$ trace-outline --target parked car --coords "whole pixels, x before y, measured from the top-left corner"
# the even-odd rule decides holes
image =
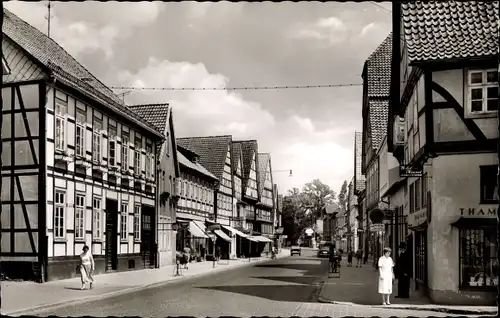
[[[318,250],[317,257],[321,258],[324,257],[328,258],[330,254],[330,248],[327,246],[323,246]]]
[[[292,250],[290,252],[292,257],[295,254],[299,254],[297,255],[301,256],[301,247],[299,246],[292,246],[291,249]]]

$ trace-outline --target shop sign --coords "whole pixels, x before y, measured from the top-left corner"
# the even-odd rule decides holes
[[[305,230],[305,233],[309,236],[310,236],[315,232],[310,228],[309,228]]]
[[[209,221],[210,220],[214,220],[215,218],[215,214],[214,213],[210,213],[208,216]]]
[[[371,224],[370,227],[370,231],[373,232],[383,232],[385,229],[385,225],[382,223],[377,223],[375,224]]]
[[[286,239],[288,238],[288,235],[281,235],[281,238]]]
[[[282,227],[280,227],[275,230],[275,234],[282,234],[284,230],[284,228]]]
[[[216,230],[221,230],[221,225],[219,224],[212,224],[214,225],[209,225],[207,228],[208,231],[212,231],[212,232]]]
[[[497,216],[497,209],[495,208],[459,208],[460,214],[463,217],[471,217],[478,218],[476,217],[485,218],[493,218]]]
[[[209,233],[207,234],[211,240],[215,242],[217,238],[216,239],[216,235],[212,233]]]
[[[417,227],[423,224],[427,221],[428,218],[427,209],[423,208],[423,209],[408,215],[408,226],[411,227]]]

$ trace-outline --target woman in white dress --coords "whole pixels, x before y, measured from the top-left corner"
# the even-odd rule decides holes
[[[390,296],[392,293],[392,287],[394,280],[394,273],[393,271],[394,263],[391,257],[390,258],[391,252],[391,248],[384,248],[383,253],[385,254],[379,258],[378,262],[379,274],[379,279],[378,290],[379,294],[382,294],[383,305],[390,305]]]
[[[92,275],[95,269],[95,265],[93,257],[87,245],[86,244],[83,248],[83,252],[80,256],[80,270],[82,286],[81,289],[84,290],[86,286],[86,283],[90,283],[90,289],[94,288],[93,287],[94,280]]]

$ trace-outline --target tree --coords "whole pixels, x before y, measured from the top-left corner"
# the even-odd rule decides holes
[[[303,195],[298,188],[294,188],[291,190],[289,190],[287,195],[283,199],[282,218],[283,230],[284,234],[288,235],[288,239],[294,243],[296,243],[299,237],[305,226],[305,221],[304,223],[305,215],[304,210],[302,207],[302,197]]]
[[[329,186],[323,183],[319,179],[315,179],[310,182],[305,184],[302,191],[304,196],[304,207],[310,210],[309,214],[313,225],[317,222],[315,221],[320,218],[324,215],[326,206],[335,202],[336,194]]]
[[[338,198],[338,201],[342,211],[347,211],[348,205],[348,185],[346,180],[345,180],[342,185]]]

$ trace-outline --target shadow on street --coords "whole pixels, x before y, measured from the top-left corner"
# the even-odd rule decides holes
[[[318,274],[322,274],[324,272],[326,275],[328,261],[320,260],[321,262],[320,264],[316,264],[298,263],[297,264],[291,263],[267,264],[262,264],[254,266],[257,268],[279,268],[283,269],[292,270],[303,271],[305,276],[318,276]],[[305,258],[300,260],[308,261],[313,260],[310,258]],[[315,261],[320,259],[314,259]]]
[[[321,277],[313,276],[258,276],[256,277],[251,277],[253,278],[260,279],[277,281],[281,282],[297,284],[310,285],[312,285],[317,282],[320,278]]]
[[[273,286],[265,285],[242,285],[240,286],[224,286],[200,287],[198,288],[239,294],[263,298],[273,301],[300,302],[308,302],[315,301],[315,293],[319,287],[316,286],[308,285],[277,285]]]

